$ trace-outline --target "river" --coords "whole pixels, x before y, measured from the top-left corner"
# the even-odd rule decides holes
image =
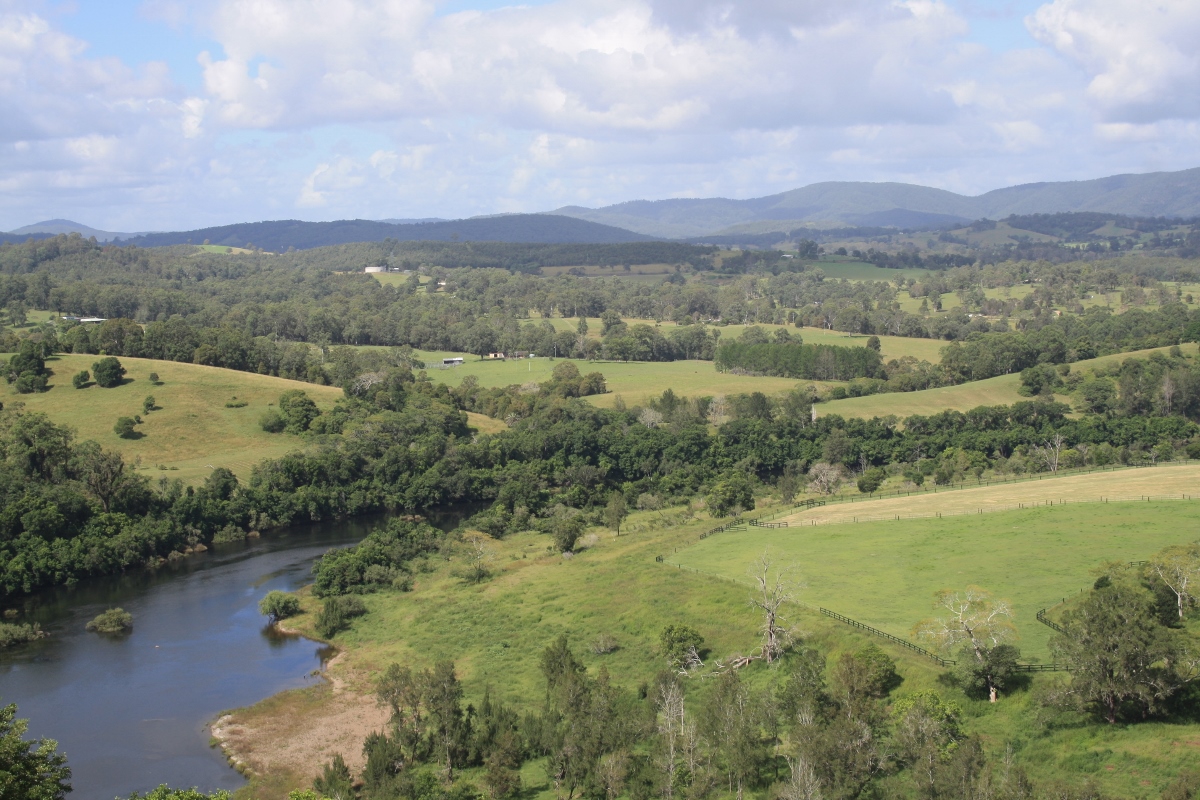
[[[315,642],[269,630],[256,604],[270,589],[293,590],[309,582],[312,561],[330,547],[355,543],[367,533],[370,523],[351,521],[301,527],[241,544],[219,546],[154,571],[137,571],[40,594],[28,600],[23,622],[36,620],[49,635],[46,639],[0,651],[0,703],[18,703],[18,717],[30,719],[29,736],[56,738],[73,772],[71,800],[107,800],[149,790],[161,783],[210,790],[239,788],[245,780],[228,765],[220,750],[209,746],[209,723],[223,710],[252,704],[280,691],[317,682],[324,648]],[[85,623],[114,605],[134,614],[133,632],[116,638],[85,632]],[[437,519],[447,528],[458,514]]]

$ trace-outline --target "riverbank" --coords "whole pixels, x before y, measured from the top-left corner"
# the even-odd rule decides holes
[[[250,779],[251,783],[237,796],[285,796],[290,789],[309,787],[325,765],[339,753],[356,774],[363,766],[362,743],[370,732],[383,730],[388,718],[388,711],[379,707],[373,694],[363,689],[370,684],[369,677],[349,668],[343,652],[325,664],[320,685],[282,692],[252,706],[224,713],[210,726],[214,745],[220,748],[234,768]]]

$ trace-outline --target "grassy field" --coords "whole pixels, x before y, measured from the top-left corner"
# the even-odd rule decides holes
[[[486,687],[524,710],[537,707],[543,692],[537,657],[562,632],[591,671],[605,665],[618,685],[633,689],[661,668],[654,649],[656,636],[665,624],[688,624],[702,633],[713,658],[754,649],[758,621],[747,605],[746,566],[769,546],[774,556],[797,561],[806,584],[800,597],[905,636],[914,622],[928,615],[933,590],[975,582],[993,589],[1015,602],[1026,658],[1045,654],[1045,637],[1032,614],[1092,581],[1091,569],[1106,559],[1143,558],[1164,545],[1186,540],[1200,518],[1200,506],[1180,502],[1039,509],[917,523],[888,523],[818,527],[815,533],[775,531],[728,532],[695,543],[710,521],[682,522],[672,511],[660,527],[654,513],[633,514],[620,539],[601,531],[592,546],[568,560],[548,552],[548,537],[528,533],[490,542],[494,579],[472,586],[454,576],[462,557],[430,561],[411,593],[365,595],[370,612],[334,641],[341,653],[331,669],[332,685],[284,694],[228,718],[251,752],[249,764],[272,763],[275,774],[254,782],[243,795],[266,798],[290,781],[306,781],[334,751],[361,762],[360,738],[383,723],[370,694],[374,677],[392,661],[422,668],[446,657],[455,661],[469,701],[477,701]],[[931,688],[963,705],[967,731],[979,734],[997,762],[1011,744],[1015,760],[1036,780],[1097,778],[1105,789],[1119,797],[1155,797],[1180,769],[1200,767],[1199,725],[1157,723],[1114,727],[1043,726],[1035,692],[1017,691],[994,705],[970,700],[938,680],[939,668],[924,658],[800,607],[788,614],[809,643],[835,656],[873,641],[896,659],[904,682],[895,695]],[[550,800],[555,796],[538,763],[523,771],[529,800]],[[595,655],[587,645],[602,633],[615,637],[620,647],[608,655]],[[758,664],[743,673],[753,685],[764,686],[779,676]],[[306,613],[288,624],[310,631],[316,600],[305,598]],[[1055,674],[1034,677],[1035,686],[1064,679]],[[706,570],[709,574],[673,567],[671,561]],[[698,679],[688,693],[705,691]]]
[[[710,396],[758,391],[770,394],[786,391],[812,383],[819,386],[836,384],[769,377],[740,376],[716,372],[711,361],[682,361],[659,363],[637,362],[593,362],[574,360],[582,375],[596,370],[605,375],[609,393],[585,398],[599,407],[612,407],[619,395],[627,404],[643,403],[653,397],[658,397],[668,388],[683,396]],[[475,356],[463,354],[420,352],[420,356],[431,366],[427,371],[432,380],[456,386],[468,375],[474,375],[482,386],[492,387],[548,381],[555,366],[568,359],[539,358],[503,361],[481,361]],[[467,359],[463,365],[446,369],[431,367],[445,357],[460,356]]]
[[[1103,561],[1144,559],[1165,546],[1189,542],[1200,519],[1200,502],[1179,501],[1131,502],[1070,505],[990,514],[781,529],[755,528],[713,536],[667,557],[671,563],[734,579],[744,579],[753,561],[768,549],[779,560],[799,566],[807,585],[801,596],[804,603],[828,608],[907,639],[914,624],[930,615],[933,594],[940,589],[980,585],[1011,601],[1024,657],[1048,661],[1051,630],[1035,620],[1035,613],[1092,584],[1091,570]],[[873,513],[874,503],[857,504],[859,513]],[[1021,497],[1021,487],[1010,487],[1009,500]]]
[[[245,248],[237,247],[232,247],[217,245],[206,244],[204,245],[195,245],[199,250],[205,253],[222,254],[230,254],[237,255],[254,253],[254,251]]]
[[[903,277],[909,277],[920,280],[933,274],[932,271],[920,268],[894,269],[881,268],[869,263],[849,259],[844,260],[837,256],[824,258],[813,265],[823,271],[828,278],[856,281],[880,281],[891,282]]]
[[[945,410],[965,411],[983,405],[1008,405],[1028,398],[1019,394],[1020,376],[1016,373],[968,383],[913,392],[880,394],[823,403],[817,406],[818,416],[836,414],[846,417],[872,418],[893,415],[902,418],[913,415],[929,415]],[[1094,367],[1131,358],[1145,358],[1157,350],[1165,352],[1171,348],[1153,348],[1144,350],[1108,355],[1071,364],[1072,371],[1083,372]],[[1188,355],[1197,355],[1197,344],[1185,344],[1180,347]]]
[[[141,458],[143,470],[152,476],[164,475],[191,483],[201,482],[210,471],[209,465],[226,467],[246,479],[253,465],[266,458],[277,457],[301,445],[300,437],[262,432],[258,422],[261,415],[285,390],[304,389],[324,411],[343,395],[340,389],[206,366],[135,358],[120,359],[127,372],[125,384],[108,390],[94,385],[82,390],[73,389],[70,378],[79,371],[90,369],[99,356],[66,354],[47,360],[47,366],[54,372],[49,392],[32,395],[5,395],[5,406],[21,401],[29,410],[44,412],[55,422],[75,428],[80,439],[94,439],[105,447],[120,450],[128,459]],[[117,417],[140,414],[145,396],[153,394],[160,409],[144,415],[138,440],[121,439],[112,430]],[[224,407],[235,398],[248,404],[239,408]],[[162,385],[153,385],[148,377],[151,372],[157,372]]]
[[[269,434],[261,430],[259,417],[285,391],[297,388],[308,393],[322,410],[328,410],[343,393],[341,389],[226,369],[150,359],[120,358],[127,371],[124,385],[107,390],[94,385],[79,391],[71,386],[71,376],[83,370],[89,371],[99,356],[64,354],[49,359],[46,364],[53,372],[50,391],[33,395],[6,394],[2,399],[7,407],[23,402],[28,410],[46,413],[54,422],[75,428],[80,440],[91,439],[123,453],[128,460],[141,458],[141,470],[153,477],[163,475],[193,484],[202,482],[214,466],[226,467],[245,480],[254,464],[266,459],[278,457],[304,444],[302,438],[288,434]],[[141,414],[142,400],[152,394],[160,409],[144,415],[138,440],[121,439],[112,430],[117,417]],[[505,423],[477,414],[468,414],[469,424],[486,434],[506,429]],[[150,383],[149,373],[158,373],[160,385]],[[247,402],[244,407],[228,408],[226,402]]]

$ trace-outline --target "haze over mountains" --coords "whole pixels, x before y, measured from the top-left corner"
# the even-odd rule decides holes
[[[1200,215],[1200,167],[1183,171],[1114,176],[1086,181],[1038,183],[1002,188],[974,197],[917,185],[897,183],[831,182],[815,184],[772,196],[745,200],[716,199],[633,201],[596,209],[568,206],[552,212],[665,238],[689,238],[715,234],[784,231],[807,224],[918,227],[984,218],[999,219],[1015,214],[1091,211],[1138,216],[1167,216],[1192,217]]]
[[[189,231],[133,234],[101,231],[63,219],[49,220],[0,235],[0,242],[75,231],[105,241],[122,240],[149,247],[191,243],[242,247],[249,244],[274,252],[381,239],[544,243],[614,243],[643,241],[650,238],[695,239],[711,236],[788,231],[798,227],[875,226],[905,228],[935,227],[984,218],[999,219],[1015,214],[1091,211],[1136,216],[1200,217],[1200,167],[1181,171],[1120,175],[1085,181],[1036,183],[1004,188],[973,197],[929,187],[902,183],[824,182],[766,197],[738,200],[718,198],[632,201],[596,209],[572,206],[538,214],[509,214],[457,220],[425,219],[346,220],[322,223],[290,220],[235,224]]]

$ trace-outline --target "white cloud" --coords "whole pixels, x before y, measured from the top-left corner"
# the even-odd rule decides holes
[[[1107,122],[1147,122],[1170,118],[1194,118],[1200,114],[1200,3],[1190,0],[1056,0],[1038,9],[1027,21],[1028,28],[1038,39],[1078,64],[1089,77],[1086,96]]]
[[[972,18],[947,0],[580,0],[438,15],[438,0],[148,0],[140,13],[173,28],[194,27],[209,44],[197,54],[202,88],[185,92],[162,63],[137,64],[90,56],[88,43],[61,32],[37,0],[0,1],[0,229],[51,216],[73,216],[107,229],[175,228],[303,214],[316,217],[452,216],[672,196],[757,196],[820,180],[907,180],[971,192],[1024,181],[1089,177],[1116,172],[1195,166],[1200,93],[1197,68],[1200,7],[1194,0],[1051,0],[1026,21],[1040,45],[998,53],[971,41]]]

